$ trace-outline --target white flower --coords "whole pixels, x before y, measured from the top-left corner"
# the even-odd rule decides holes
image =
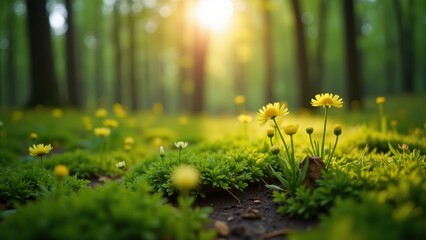
[[[123,161],[116,163],[116,167],[119,169],[123,169],[125,166],[125,162]]]
[[[188,146],[188,142],[178,141],[180,142],[175,142],[175,146],[180,149],[183,149],[187,147]]]

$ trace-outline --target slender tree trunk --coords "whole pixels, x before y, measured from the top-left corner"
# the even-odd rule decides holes
[[[131,11],[130,10],[128,18],[129,40],[129,69],[130,91],[131,105],[131,109],[134,111],[138,110],[139,107],[137,95],[137,90],[136,73],[136,45],[135,24],[135,14]],[[131,6],[133,1],[129,0],[129,1],[129,5]]]
[[[271,0],[263,0],[263,6],[262,6],[264,25],[264,33],[263,35],[264,39],[263,44],[264,42],[265,62],[265,77],[266,83],[265,102],[272,102],[276,100],[274,94],[274,84],[275,66],[274,55],[273,36],[272,32],[273,26],[272,16],[270,7],[271,3]]]
[[[396,72],[396,68],[395,59],[397,59],[395,54],[395,50],[397,47],[395,41],[393,26],[396,22],[384,21],[385,43],[385,49],[386,47],[385,55],[385,59],[384,74],[387,82],[385,91],[392,94],[396,92],[397,86],[396,76],[397,76]],[[389,16],[389,12],[393,12],[391,7],[386,0],[383,7],[382,17]],[[393,19],[392,17],[389,19]]]
[[[114,19],[113,32],[114,49],[115,53],[115,71],[114,88],[115,100],[118,104],[119,103],[123,104],[122,85],[122,63],[121,54],[120,21],[120,12],[119,7],[122,1],[118,0],[117,0],[114,5],[113,16]]]
[[[318,32],[318,39],[316,53],[316,71],[315,77],[314,75],[312,79],[316,79],[313,83],[312,90],[315,90],[316,92],[311,92],[312,96],[321,90],[324,76],[324,54],[326,39],[326,26],[329,0],[321,0],[320,3],[319,13]]]
[[[297,65],[299,84],[299,106],[306,108],[310,107],[308,100],[312,98],[311,94],[311,85],[309,80],[309,76],[308,59],[306,48],[306,43],[304,31],[304,26],[302,22],[301,9],[300,10],[299,0],[291,0],[291,2],[294,14],[296,26],[296,35]]]
[[[393,0],[396,15],[397,25],[397,29],[399,37],[399,44],[400,56],[402,68],[403,91],[407,93],[412,93],[414,90],[414,78],[415,70],[414,51],[413,46],[414,48],[413,25],[414,27],[413,6],[413,0],[408,0],[405,2],[407,5],[407,13],[404,17],[401,0]]]
[[[68,28],[66,34],[66,71],[68,91],[68,104],[73,107],[81,107],[81,100],[80,91],[82,91],[79,85],[78,79],[79,79],[77,75],[78,73],[76,65],[76,56],[75,39],[74,20],[74,16],[72,2],[71,0],[65,0],[65,4],[67,11],[67,20]]]
[[[32,83],[28,105],[30,107],[40,104],[51,106],[58,105],[60,104],[59,99],[59,90],[57,81],[55,76],[54,69],[53,53],[51,39],[50,29],[46,7],[46,0],[40,0],[36,1],[32,0],[26,0],[27,4],[29,39],[29,44],[31,68],[31,83]]]
[[[190,107],[189,91],[188,87],[188,83],[191,78],[191,73],[190,71],[192,62],[190,56],[189,38],[190,32],[188,26],[190,23],[186,22],[188,11],[188,7],[187,0],[182,0],[179,4],[179,13],[181,14],[179,17],[179,51],[180,55],[179,72],[179,90],[178,94],[179,98],[179,109],[182,111],[188,111]]]
[[[17,97],[16,86],[16,80],[17,82],[16,76],[15,53],[15,43],[16,39],[15,32],[15,19],[13,2],[6,2],[6,6],[5,6],[7,14],[7,34],[9,45],[7,51],[6,67],[5,68],[6,72],[7,92],[4,93],[7,97],[7,104],[10,108],[16,106],[17,102],[16,95]]]
[[[197,26],[195,32],[194,56],[194,82],[193,105],[193,113],[201,113],[204,109],[204,103],[205,81],[205,65],[208,36],[207,37],[208,31],[204,30]]]
[[[347,86],[348,102],[352,108],[356,106],[357,107],[362,107],[362,84],[359,73],[358,58],[356,43],[357,38],[355,17],[354,4],[353,0],[343,0],[343,11],[345,31],[345,39],[346,47],[345,45],[346,59],[346,74]]]
[[[235,67],[234,74],[234,89],[235,95],[245,95],[246,91],[245,80],[245,69],[244,65],[245,65],[239,58],[237,53],[234,50],[234,63]]]
[[[96,100],[99,106],[105,106],[105,99],[104,93],[105,95],[104,76],[104,59],[103,38],[104,40],[103,33],[103,21],[104,21],[102,12],[102,8],[103,2],[98,0],[99,1],[95,1],[95,9],[97,17],[96,21],[94,21],[94,34],[96,39],[95,52],[95,92]]]

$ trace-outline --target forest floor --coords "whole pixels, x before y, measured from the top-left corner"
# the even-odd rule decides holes
[[[318,222],[317,220],[305,220],[282,215],[277,212],[278,204],[273,202],[272,191],[264,187],[263,184],[255,184],[247,188],[242,192],[236,192],[232,193],[241,201],[241,206],[238,202],[237,199],[226,192],[208,193],[205,198],[197,198],[196,204],[201,207],[210,207],[214,210],[210,213],[210,217],[214,222],[212,226],[220,229],[218,232],[223,231],[228,233],[217,239],[237,240],[242,239],[247,240],[270,239],[285,239],[290,234],[295,232],[308,230],[316,226]],[[224,224],[228,227],[223,227]],[[223,223],[216,223],[220,221]]]

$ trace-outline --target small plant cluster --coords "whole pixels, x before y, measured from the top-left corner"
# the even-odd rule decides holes
[[[269,120],[273,122],[272,129],[267,129],[267,136],[269,137],[271,145],[271,151],[275,156],[281,171],[276,171],[271,166],[271,171],[284,187],[284,189],[275,185],[266,185],[271,189],[276,190],[285,191],[292,195],[296,194],[296,189],[304,184],[308,171],[310,163],[310,159],[306,158],[305,162],[295,159],[295,152],[293,135],[297,134],[298,125],[292,124],[281,126],[277,123],[277,118],[289,114],[288,108],[283,104],[277,102],[272,104],[270,103],[260,109],[258,113],[258,119],[261,126],[265,125]],[[328,153],[326,154],[325,144],[328,113],[328,109],[332,107],[342,108],[343,104],[343,100],[337,95],[327,93],[323,94],[318,94],[311,101],[311,105],[315,107],[322,107],[324,110],[324,121],[321,146],[319,142],[312,140],[313,128],[310,127],[306,130],[309,135],[311,145],[311,149],[307,149],[312,156],[320,157],[319,161],[322,165],[325,160],[325,170],[328,170],[342,130],[340,125],[334,126],[334,132],[336,139],[333,147],[331,151],[331,143]],[[280,154],[280,146],[273,142],[273,137],[277,132],[284,149],[284,158]],[[283,132],[290,137],[290,144],[284,139],[281,128]]]
[[[214,239],[215,232],[205,230],[204,226],[208,221],[208,214],[210,210],[206,208],[202,209],[198,208],[188,210],[188,206],[184,211],[180,203],[180,210],[175,209],[172,205],[166,203],[160,194],[151,194],[151,190],[143,183],[136,186],[134,190],[130,190],[118,183],[111,183],[95,190],[87,189],[80,191],[79,195],[60,199],[45,199],[17,209],[16,213],[6,219],[0,226],[0,239],[154,239],[177,239],[181,240]],[[190,201],[184,204],[189,205]],[[181,229],[184,223],[185,228]]]

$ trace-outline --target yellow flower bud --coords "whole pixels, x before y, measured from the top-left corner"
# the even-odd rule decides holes
[[[379,104],[383,104],[385,101],[385,97],[381,96],[380,96],[376,98],[376,103]]]
[[[334,128],[334,134],[337,136],[341,135],[342,131],[342,129],[341,125],[335,125]]]
[[[294,124],[292,124],[284,126],[284,133],[287,135],[293,135],[297,132],[298,128],[298,125]]]
[[[177,187],[181,189],[188,190],[194,188],[198,185],[200,180],[200,176],[199,172],[195,167],[188,165],[183,165],[176,167],[173,171],[171,177],[172,183]]]
[[[267,136],[270,138],[274,137],[275,133],[275,129],[271,128],[270,127],[267,131]]]
[[[280,150],[279,146],[275,145],[274,145],[272,146],[271,146],[270,150],[274,155],[278,155],[280,151]]]

